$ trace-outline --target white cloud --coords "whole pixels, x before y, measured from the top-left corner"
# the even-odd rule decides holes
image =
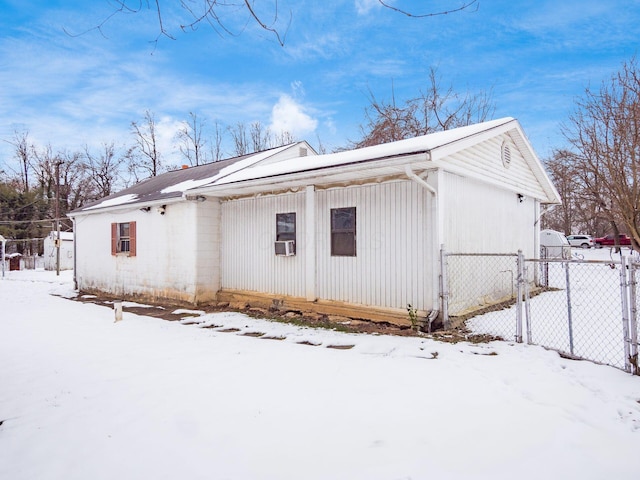
[[[356,0],[355,3],[356,10],[359,15],[363,15],[368,13],[372,9],[380,6],[379,0]]]
[[[305,108],[290,96],[286,94],[282,94],[272,110],[270,130],[275,133],[288,132],[298,138],[302,138],[306,135],[315,131],[318,121],[305,112]]]

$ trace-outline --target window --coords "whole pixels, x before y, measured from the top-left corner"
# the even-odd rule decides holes
[[[295,254],[296,228],[296,213],[284,213],[276,214],[276,242],[293,241],[291,254]]]
[[[331,256],[356,256],[356,207],[343,208],[331,209]]]
[[[111,223],[111,251],[112,255],[121,254],[125,254],[129,256],[136,256],[136,222],[127,222],[125,223]]]

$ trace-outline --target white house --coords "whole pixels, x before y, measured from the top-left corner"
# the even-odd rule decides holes
[[[559,203],[559,197],[515,118],[501,119],[378,146],[318,156],[305,142],[227,161],[161,175],[70,214],[74,221],[77,247],[76,280],[80,290],[106,292],[118,295],[176,299],[191,303],[212,302],[238,302],[404,323],[408,322],[406,307],[411,303],[422,315],[434,317],[440,310],[439,282],[441,245],[454,252],[523,252],[528,256],[537,256],[539,249],[539,214],[541,204]]]
[[[60,265],[60,270],[70,270],[74,268],[74,243],[73,232],[60,232],[60,253],[59,257]],[[58,254],[55,241],[58,232],[52,231],[44,238],[44,266],[45,270],[57,270]]]

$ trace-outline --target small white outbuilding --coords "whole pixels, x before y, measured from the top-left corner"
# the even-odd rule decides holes
[[[553,230],[547,229],[540,232],[540,237],[541,257],[546,258],[560,258],[567,259],[571,257],[571,247],[566,237],[563,233]]]
[[[74,236],[73,232],[60,232],[60,270],[70,270],[74,268]],[[52,230],[44,239],[44,266],[45,270],[57,270],[57,253],[56,244],[57,232]]]

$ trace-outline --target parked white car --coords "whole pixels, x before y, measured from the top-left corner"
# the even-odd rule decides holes
[[[574,247],[580,247],[585,249],[594,247],[594,238],[590,235],[568,235],[567,239],[570,245]]]

